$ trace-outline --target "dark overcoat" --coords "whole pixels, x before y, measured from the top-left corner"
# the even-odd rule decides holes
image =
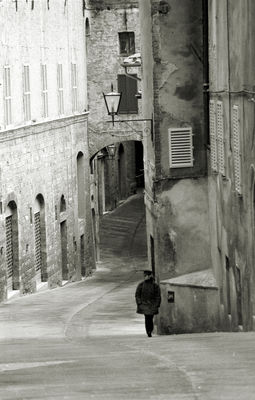
[[[152,279],[146,280],[140,283],[137,287],[135,295],[137,306],[137,313],[142,314],[149,315],[153,315],[158,314],[158,309],[160,305],[161,301],[161,297],[160,288],[158,284],[154,282],[154,281],[153,277]]]

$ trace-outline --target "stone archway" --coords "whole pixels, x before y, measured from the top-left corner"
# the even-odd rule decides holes
[[[112,144],[116,144],[121,142],[132,141],[142,141],[142,130],[133,130],[127,129],[123,135],[123,131],[118,131],[117,129],[107,130],[101,130],[103,131],[96,130],[91,127],[90,126],[88,130],[89,136],[89,155],[91,160],[95,155],[97,153],[104,148]]]

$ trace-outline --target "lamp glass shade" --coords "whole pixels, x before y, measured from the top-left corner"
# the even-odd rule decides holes
[[[113,144],[107,146],[108,154],[113,157],[114,157],[116,149],[116,146]]]
[[[112,90],[112,92],[105,94],[103,94],[108,113],[110,115],[114,115],[118,114],[119,107],[121,98],[121,93],[113,92]]]

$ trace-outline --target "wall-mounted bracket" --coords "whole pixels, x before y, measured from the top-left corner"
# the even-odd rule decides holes
[[[125,75],[130,78],[137,81],[141,81],[141,78],[138,77],[128,73],[127,68],[132,67],[138,67],[141,65],[137,65],[129,64],[131,65],[122,64],[121,65],[125,70]]]

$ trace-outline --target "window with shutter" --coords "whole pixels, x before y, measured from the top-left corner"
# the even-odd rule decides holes
[[[168,130],[169,136],[169,152],[170,168],[178,168],[193,167],[193,142],[192,127],[186,127],[184,128],[171,128]]]
[[[212,99],[209,105],[209,111],[210,131],[210,148],[211,164],[211,168],[214,172],[218,170],[218,165],[217,148],[217,144],[216,125],[215,104],[215,103]]]
[[[47,75],[47,68],[46,64],[42,64],[41,67],[41,76],[42,94],[42,116],[46,118],[47,116],[48,118],[48,94]]]
[[[27,121],[31,120],[31,100],[30,81],[30,69],[29,65],[24,65],[23,68],[23,89],[24,109],[24,115],[25,121]]]
[[[10,70],[10,66],[4,66],[4,106],[5,124],[6,126],[11,124],[12,120],[11,100],[11,87]]]
[[[75,63],[71,63],[71,77],[72,95],[72,110],[73,112],[77,111],[78,107],[78,97],[77,80],[77,67]]]
[[[63,115],[64,113],[64,105],[63,86],[63,69],[62,64],[58,64],[57,67],[57,76],[58,94],[58,111],[59,115]]]
[[[217,141],[218,149],[217,147],[218,157],[218,164],[219,172],[224,176],[226,175],[225,158],[225,147],[224,132],[223,111],[223,103],[220,101],[218,101],[217,104]]]
[[[119,113],[122,114],[137,114],[138,112],[138,102],[136,97],[135,96],[137,93],[137,81],[134,79],[130,78],[125,75],[118,75],[118,91],[122,93],[122,95],[119,109]]]
[[[127,56],[131,55],[135,53],[135,37],[134,32],[120,32],[119,35],[119,43],[120,55],[123,56]]]
[[[242,193],[241,180],[241,163],[240,132],[240,124],[239,111],[239,107],[235,105],[233,107],[232,121],[233,133],[233,146],[234,168],[235,190],[240,194]]]

